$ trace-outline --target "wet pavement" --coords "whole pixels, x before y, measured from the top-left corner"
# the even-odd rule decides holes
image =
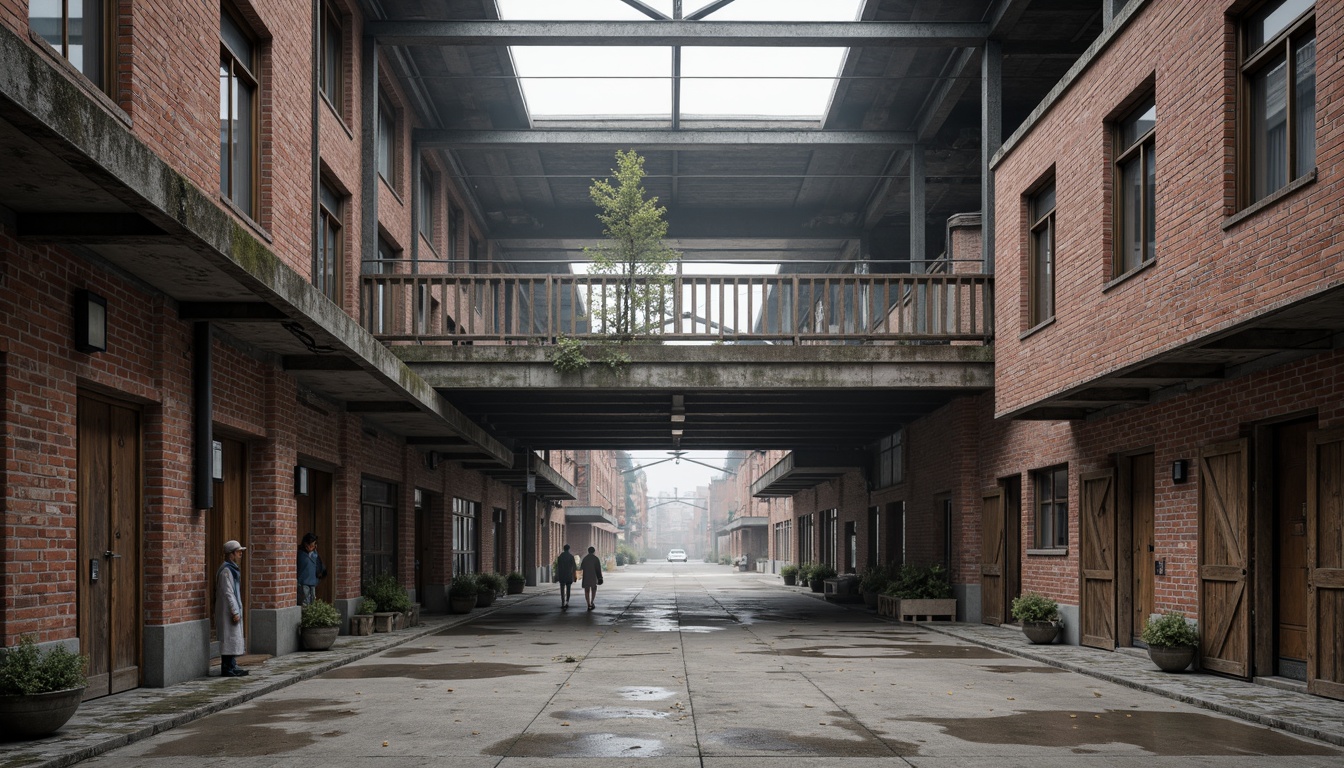
[[[343,765],[533,768],[580,757],[588,765],[742,766],[746,768],[845,766],[1344,766],[1344,702],[1197,673],[1163,674],[1140,654],[1060,646],[1030,646],[1018,630],[978,625],[894,623],[856,605],[835,605],[762,574],[738,573],[716,565],[649,563],[608,575],[594,611],[560,610],[554,588],[545,585],[465,616],[428,617],[422,626],[370,637],[340,638],[334,650],[268,659],[244,679],[204,678],[166,689],[144,689],[88,702],[55,737],[28,743],[0,743],[0,766],[173,766],[278,766],[304,762]]]

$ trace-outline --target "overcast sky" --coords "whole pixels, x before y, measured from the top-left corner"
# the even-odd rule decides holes
[[[672,494],[675,488],[679,496],[689,496],[698,486],[707,486],[712,478],[721,477],[723,473],[683,459],[679,465],[674,460],[643,468],[646,475],[649,495],[656,496],[662,491]],[[629,451],[636,466],[649,465],[656,461],[669,458],[671,453],[664,451]],[[727,451],[690,451],[685,456],[716,466],[722,466],[727,456]]]

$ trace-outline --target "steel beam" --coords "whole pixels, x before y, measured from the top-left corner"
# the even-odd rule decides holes
[[[908,147],[915,142],[913,132],[873,131],[768,130],[674,130],[670,129],[590,130],[444,130],[420,129],[415,131],[415,144],[426,149],[572,148],[579,147],[633,147],[642,151],[661,150],[708,150],[741,149],[747,147],[865,147],[887,149]]]
[[[969,47],[982,45],[991,27],[984,23],[938,22],[772,22],[680,20],[634,21],[437,21],[417,20],[413,21],[375,21],[365,24],[365,33],[383,45],[406,46],[577,46],[820,47],[869,47],[876,46]]]
[[[856,214],[846,215],[814,209],[726,209],[711,209],[679,206],[668,208],[664,218],[668,225],[669,238],[679,240],[706,239],[730,241],[745,238],[767,238],[784,248],[792,246],[794,240],[840,240],[858,237],[863,234]],[[550,211],[535,211],[529,221],[515,225],[503,223],[490,226],[492,239],[499,241],[526,241],[587,240],[603,237],[603,227],[590,209],[557,208]]]

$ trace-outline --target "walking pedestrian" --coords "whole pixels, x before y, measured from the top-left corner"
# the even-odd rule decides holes
[[[595,598],[597,591],[597,587],[603,583],[601,560],[595,554],[595,548],[590,546],[580,565],[582,576],[582,585],[587,603],[588,610],[593,610],[595,606]]]
[[[224,561],[216,573],[216,607],[215,620],[221,655],[221,677],[246,677],[250,672],[237,666],[236,659],[245,652],[245,644],[243,620],[243,602],[241,598],[241,572],[238,564],[246,550],[237,540],[228,540],[224,546]]]
[[[325,577],[327,572],[317,549],[318,536],[311,532],[307,532],[303,537],[298,550],[297,561],[298,598],[300,606],[308,605],[316,599],[316,590],[319,580]]]
[[[576,576],[576,561],[570,550],[570,545],[564,544],[562,553],[556,560],[556,580],[559,585],[562,604],[562,610],[567,608],[571,593],[571,589]]]

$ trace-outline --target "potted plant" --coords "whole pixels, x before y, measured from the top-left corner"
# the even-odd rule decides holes
[[[11,738],[35,738],[49,734],[59,729],[73,716],[81,701],[86,685],[85,671],[86,658],[59,646],[41,652],[30,637],[23,637],[15,648],[0,650],[0,719]]]
[[[505,578],[495,573],[482,573],[476,575],[477,589],[477,602],[476,607],[487,607],[493,603],[496,597],[506,589],[506,582]]]
[[[1150,616],[1146,622],[1142,634],[1142,641],[1148,645],[1148,653],[1153,662],[1164,672],[1179,672],[1188,668],[1194,659],[1198,647],[1199,639],[1197,624],[1189,621],[1183,613],[1175,611],[1168,611],[1154,618]]]
[[[947,571],[939,564],[920,566],[909,563],[902,565],[891,580],[884,593],[898,601],[894,607],[896,618],[903,621],[926,619],[931,620],[937,616],[946,616],[951,620],[955,619],[957,610],[955,594]]]
[[[876,609],[879,601],[879,595],[890,584],[890,577],[886,568],[882,566],[875,566],[865,570],[859,580],[859,589],[862,595],[866,607]]]
[[[412,603],[405,589],[391,574],[384,573],[376,575],[369,583],[364,593],[376,603],[378,610],[374,615],[374,632],[389,632],[400,627],[405,621],[405,617],[413,608]]]
[[[373,634],[374,614],[379,610],[376,601],[364,596],[359,602],[356,613],[350,616],[350,623],[349,634],[357,636],[364,636]]]
[[[473,575],[468,573],[461,573],[453,577],[448,589],[448,596],[450,607],[453,613],[469,613],[477,604],[479,587]]]
[[[811,592],[820,593],[824,591],[824,583],[826,579],[835,578],[837,574],[836,570],[832,566],[825,564],[815,564],[809,570],[809,577],[808,582]]]
[[[783,579],[783,583],[787,586],[795,586],[800,570],[799,566],[792,564],[786,564],[780,568],[780,573]]]
[[[1039,593],[1028,592],[1012,600],[1011,608],[1012,616],[1022,622],[1024,635],[1034,644],[1050,644],[1054,642],[1062,626],[1059,615],[1057,602]]]
[[[517,571],[512,571],[506,577],[506,593],[510,595],[521,594],[524,590],[526,580],[523,574]]]
[[[313,651],[330,649],[339,633],[341,618],[339,612],[330,604],[320,599],[314,601],[302,607],[300,625],[301,643],[305,650]]]

